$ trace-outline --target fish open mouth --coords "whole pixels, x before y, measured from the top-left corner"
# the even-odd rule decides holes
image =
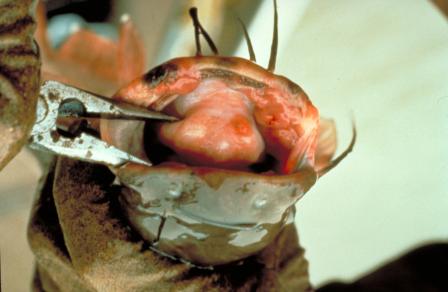
[[[198,70],[194,68],[178,69],[190,66],[188,58],[173,59],[169,64],[156,67],[156,73],[147,73],[145,77],[120,90],[114,97],[137,105],[161,111],[177,117],[179,121],[167,123],[148,123],[130,122],[129,126],[122,122],[112,121],[102,121],[102,136],[104,140],[139,157],[149,159],[154,164],[169,162],[180,163],[192,166],[201,166],[259,172],[271,172],[279,174],[291,174],[306,165],[314,167],[319,125],[318,111],[311,103],[301,88],[284,78],[274,86],[269,85],[272,80],[257,81],[237,74],[231,70],[214,69],[221,58],[201,57],[213,65]],[[161,74],[166,80],[162,85],[154,85],[153,76],[149,84],[147,75]],[[255,71],[262,68],[249,63]],[[162,74],[160,67],[168,67]],[[194,86],[183,84],[195,82]],[[174,68],[176,72],[166,73]],[[243,62],[241,58],[236,62]]]
[[[265,144],[252,116],[253,112],[253,105],[244,94],[225,86],[224,82],[217,80],[207,80],[201,84],[192,92],[184,96],[180,96],[169,105],[166,111],[181,119],[180,121],[172,123],[164,123],[155,128],[155,133],[161,144],[172,150],[172,154],[164,158],[169,161],[173,161],[196,166],[205,166],[229,169],[247,170],[251,165],[261,161],[265,153]],[[151,146],[147,152],[151,153]]]
[[[301,88],[286,78],[268,72],[256,64],[240,58],[210,57],[176,58],[157,67],[118,91],[113,98],[177,117],[175,122],[154,122],[101,120],[101,136],[106,142],[152,163],[152,167],[130,164],[115,170],[120,183],[126,187],[121,199],[123,209],[131,225],[155,248],[166,254],[200,265],[213,266],[240,260],[258,252],[270,243],[286,224],[291,223],[295,204],[318,179],[320,165],[328,165],[336,145],[334,124],[325,120],[320,124],[318,112]]]
[[[223,79],[219,77],[210,75],[188,93],[161,98],[169,101],[161,108],[159,103],[158,109],[179,119],[174,122],[138,122],[103,120],[101,126],[101,134],[104,140],[132,154],[151,161],[152,167],[133,164],[125,165],[116,171],[121,184],[127,187],[120,199],[123,210],[133,228],[156,249],[166,254],[203,266],[214,266],[240,260],[258,252],[270,243],[286,224],[292,223],[295,210],[294,203],[316,182],[317,174],[313,167],[318,123],[317,112],[308,100],[292,102],[273,96],[262,99],[261,94],[265,94],[264,86],[257,85],[258,91],[240,87],[231,79]],[[129,94],[126,90],[117,92],[118,97]],[[144,106],[141,100],[133,100],[134,105]],[[292,168],[288,165],[292,162],[296,165]]]

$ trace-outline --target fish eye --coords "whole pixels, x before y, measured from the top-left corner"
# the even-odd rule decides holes
[[[148,72],[143,76],[143,80],[149,84],[149,85],[154,86],[158,85],[162,80],[166,78],[168,74],[172,69],[170,65],[168,64],[164,64],[155,67]]]

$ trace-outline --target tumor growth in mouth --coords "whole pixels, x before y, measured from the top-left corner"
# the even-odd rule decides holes
[[[219,80],[207,80],[199,85],[193,92],[178,98],[170,105],[167,111],[183,119],[173,123],[165,123],[158,127],[158,137],[162,143],[174,151],[183,162],[192,165],[198,165],[240,169],[246,169],[248,165],[259,162],[263,157],[265,150],[265,144],[253,117],[253,103],[242,93],[227,87],[225,83]]]
[[[156,81],[139,78],[119,90],[114,98],[153,110],[158,110],[178,118],[178,121],[159,123],[153,121],[147,124],[145,134],[142,133],[142,122],[102,121],[102,137],[109,143],[140,157],[148,157],[152,163],[175,162],[189,165],[259,172],[273,171],[282,174],[292,173],[304,166],[314,166],[314,154],[317,145],[319,122],[318,112],[301,88],[285,78],[268,72],[261,67],[244,59],[216,57],[176,58],[162,65],[170,70]],[[182,80],[188,79],[186,87]]]
[[[224,79],[211,78],[203,80],[193,91],[178,97],[162,111],[180,118],[177,122],[152,125],[150,129],[145,136],[146,153],[152,162],[162,162],[162,157],[167,161],[183,163],[193,166],[201,166],[261,172],[272,170],[281,173],[289,173],[294,171],[296,167],[287,164],[298,164],[304,160],[312,164],[318,124],[317,110],[309,103],[305,95],[300,95],[305,101],[299,99],[290,101],[284,98],[280,90],[268,89],[255,90],[247,86],[243,86]]]

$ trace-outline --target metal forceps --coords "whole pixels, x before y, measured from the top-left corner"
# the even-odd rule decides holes
[[[58,124],[59,118],[72,118],[81,122],[86,118],[97,118],[139,120],[148,120],[175,121],[176,118],[157,112],[147,110],[124,103],[107,99],[55,81],[46,81],[41,87],[37,107],[37,114],[36,121],[31,132],[30,144],[31,148],[86,161],[117,167],[129,162],[151,166],[151,163],[125,152],[86,132],[80,127],[80,131],[71,132],[67,135],[62,134]]]

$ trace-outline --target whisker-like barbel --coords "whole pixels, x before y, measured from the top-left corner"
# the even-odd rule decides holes
[[[356,142],[357,137],[357,133],[356,126],[353,118],[352,121],[352,137],[349,146],[338,156],[330,162],[330,164],[323,168],[318,170],[318,177],[321,177],[337,166],[341,161],[345,159],[346,156],[352,152]]]
[[[213,41],[207,32],[203,27],[200,22],[198,16],[197,7],[193,7],[189,10],[190,16],[192,19],[195,30],[195,39],[197,52],[196,53],[197,56],[201,56],[202,54],[199,36],[201,33],[207,42],[214,55],[218,55],[219,53],[217,48]]]
[[[256,62],[256,58],[252,43],[248,32],[246,27],[245,24],[242,19],[238,17],[238,21],[239,21],[242,27],[245,40],[247,45],[250,58],[251,61]]]
[[[274,72],[276,65],[277,54],[278,46],[278,20],[277,1],[273,0],[274,4],[274,18],[273,37],[271,47],[270,57],[268,66],[267,70],[271,72]]]

